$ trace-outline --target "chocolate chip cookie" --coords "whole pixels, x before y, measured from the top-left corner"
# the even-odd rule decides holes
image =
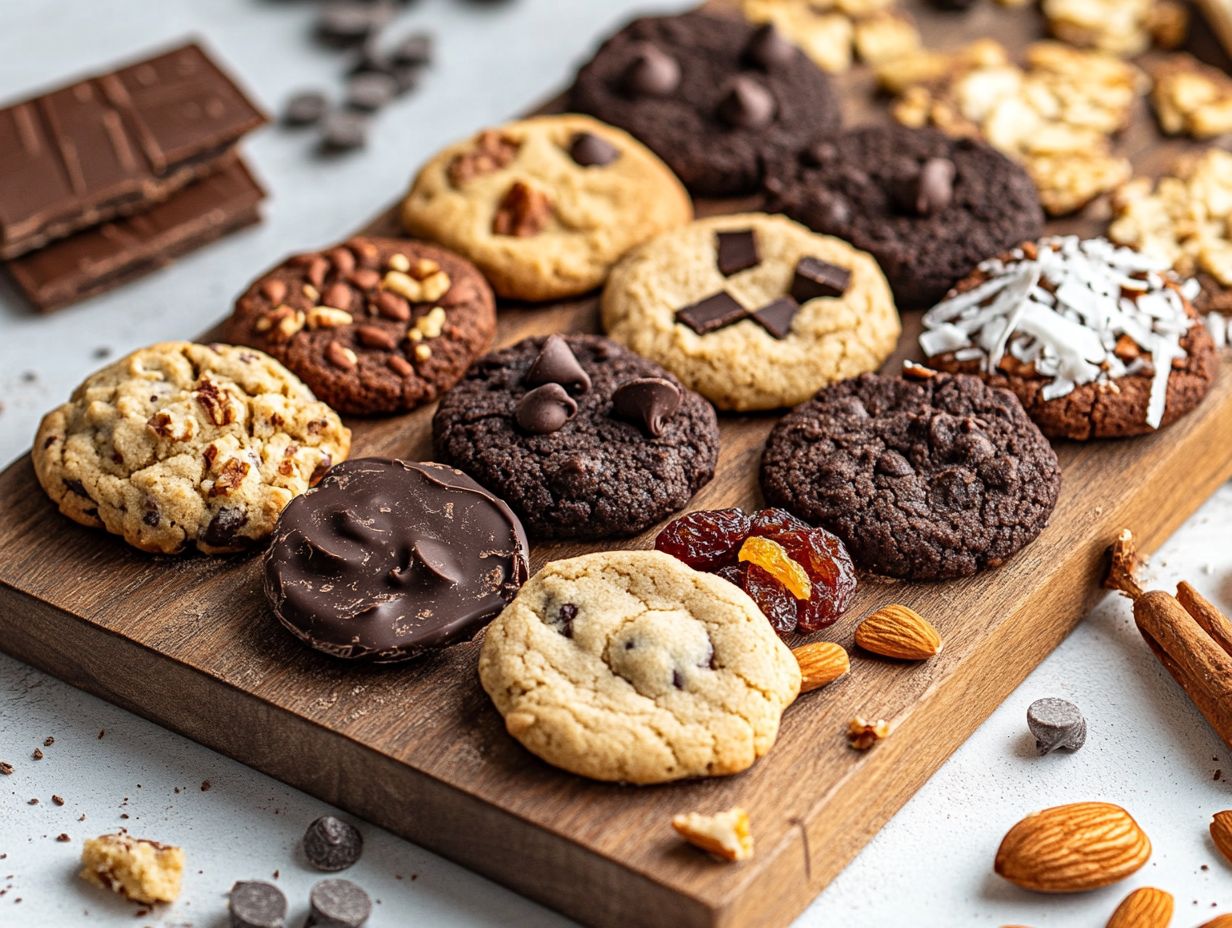
[[[333,411],[314,398],[308,387],[276,361],[259,351],[240,347],[169,342],[143,348],[90,375],[74,392],[70,400],[43,418],[31,454],[40,484],[65,515],[86,526],[102,527],[144,551],[172,554],[193,546],[206,553],[221,553],[248,549],[269,535],[282,509],[349,453],[351,435]]]
[[[1060,469],[1055,452],[1010,391],[988,387],[976,377],[928,372],[921,380],[868,374],[827,388],[780,420],[769,437],[761,463],[761,486],[768,502],[834,531],[844,542],[858,566],[884,575],[915,580],[935,580],[967,576],[999,565],[1034,539],[1048,522],[1060,488]]]
[[[569,114],[541,116],[504,124],[442,150],[421,169],[402,205],[402,222],[409,233],[448,245],[477,264],[501,297],[537,301],[575,296],[600,286],[614,263],[632,246],[692,218],[692,206],[682,185],[662,161],[629,134],[586,116]]]
[[[861,128],[833,139],[825,136],[768,166],[766,186],[770,211],[783,212],[817,231],[839,237],[874,255],[884,271],[901,309],[930,306],[983,259],[1043,233],[1043,214],[1034,184],[1022,168],[984,142],[972,139],[952,139],[935,130],[893,126]]]
[[[464,471],[507,502],[522,519],[532,537],[540,539],[598,539],[635,534],[683,507],[694,493],[713,477],[720,439],[714,409],[665,370],[604,338],[586,334],[530,338],[482,358],[441,401],[432,425],[437,456]]]
[[[800,50],[770,27],[756,27],[738,18],[691,12],[677,16],[637,18],[605,41],[590,62],[581,69],[569,94],[569,106],[627,130],[661,156],[694,194],[714,196],[752,193],[761,183],[765,163],[795,151],[812,138],[831,135],[840,127],[841,108],[829,78]]]
[[[513,737],[543,760],[576,774],[600,780],[647,784],[693,777],[733,774],[748,768],[774,744],[782,711],[795,699],[802,681],[796,660],[743,591],[719,577],[695,571],[669,555],[653,551],[613,551],[550,563],[531,579],[487,631],[479,661],[480,679]]]
[[[223,331],[227,340],[263,349],[299,375],[319,397],[341,412],[364,415],[407,411],[431,401],[454,384],[475,358],[490,346],[496,328],[493,292],[475,267],[459,256],[434,245],[397,239],[357,237],[329,249],[295,255],[256,280],[239,299]]]
[[[385,663],[406,660],[471,638],[507,605],[528,575],[528,546],[521,524],[507,506],[461,472],[445,466],[369,458],[349,461],[333,468],[319,485],[289,505],[279,520],[264,561],[265,590],[277,619],[303,642],[332,656]]]

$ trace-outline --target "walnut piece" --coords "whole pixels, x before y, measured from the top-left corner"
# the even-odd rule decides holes
[[[502,169],[512,162],[519,152],[521,143],[494,129],[481,132],[476,138],[472,148],[455,156],[446,168],[448,180],[452,186],[458,187],[476,177]]]
[[[508,189],[498,205],[493,217],[492,230],[493,234],[520,237],[533,237],[546,229],[552,214],[551,204],[546,194],[521,181],[515,181]]]
[[[736,807],[729,810],[710,815],[694,812],[673,816],[671,823],[675,831],[691,844],[721,859],[729,861],[743,861],[753,856],[753,842],[748,815],[744,808]]]
[[[1169,57],[1150,69],[1156,83],[1150,97],[1162,129],[1170,135],[1187,134],[1200,140],[1232,132],[1232,78],[1220,70],[1202,64],[1190,54],[1177,54]]]

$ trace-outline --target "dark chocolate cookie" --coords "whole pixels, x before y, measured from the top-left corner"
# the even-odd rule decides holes
[[[464,474],[443,465],[368,458],[349,461],[334,467],[314,490],[294,500],[281,515],[264,561],[265,591],[280,622],[304,642],[335,657],[393,663],[470,639],[506,606],[528,576],[528,546],[521,524],[507,506]]]
[[[489,346],[495,331],[495,306],[491,290],[475,266],[445,249],[415,241],[357,237],[323,251],[295,255],[256,280],[238,301],[223,333],[226,341],[258,347],[283,363],[307,383],[316,396],[340,411],[357,415],[408,411],[431,401],[453,385],[477,356]]]
[[[840,106],[830,81],[805,54],[769,27],[757,27],[739,19],[692,12],[678,16],[637,18],[604,42],[592,60],[580,70],[570,94],[570,107],[627,130],[665,160],[692,192],[705,195],[732,195],[753,192],[761,181],[765,162],[797,150],[810,139],[835,132],[841,121]]]
[[[533,538],[599,538],[634,534],[678,510],[713,476],[720,441],[714,409],[662,368],[607,339],[589,334],[530,338],[482,358],[442,400],[432,424],[437,455],[465,471],[507,501],[522,518]]]
[[[1060,470],[1055,452],[1010,391],[990,388],[974,376],[939,374],[920,380],[869,374],[824,389],[779,422],[769,437],[761,462],[761,485],[767,501],[834,532],[843,540],[859,567],[906,579],[933,580],[966,576],[1000,564],[1035,538],[1047,523],[1060,491]]]
[[[900,309],[929,307],[984,258],[1042,234],[1044,218],[1034,183],[1022,168],[985,143],[971,139],[952,139],[935,130],[893,126],[861,128],[831,140],[825,138],[767,166],[768,210],[783,212],[819,232],[834,235],[875,256],[886,274]]]

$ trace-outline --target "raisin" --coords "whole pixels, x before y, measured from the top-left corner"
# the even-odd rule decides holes
[[[815,632],[830,625],[838,619],[848,606],[857,586],[854,564],[840,539],[822,528],[806,528],[778,535],[777,539],[792,559],[802,565],[812,581],[812,595],[808,601],[799,604],[798,630],[803,633]]]
[[[782,533],[804,529],[810,527],[806,523],[784,510],[776,508],[761,509],[753,515],[748,533],[752,535],[775,537]]]
[[[743,580],[744,574],[743,565],[730,565],[721,568],[714,572],[715,575],[739,587],[743,588]]]
[[[737,552],[750,530],[750,519],[741,509],[731,509],[693,512],[672,521],[656,537],[655,548],[671,555],[694,569],[705,571],[713,571],[736,562]]]
[[[798,600],[809,600],[811,593],[811,580],[803,566],[791,557],[782,545],[770,538],[759,536],[750,536],[742,545],[739,552],[739,560],[757,565],[776,579]]]
[[[798,619],[798,601],[769,573],[753,563],[746,563],[743,578],[743,589],[753,599],[778,634],[786,634],[795,630]]]

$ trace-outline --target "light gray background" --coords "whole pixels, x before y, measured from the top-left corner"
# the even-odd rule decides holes
[[[1232,902],[1230,871],[1214,851],[1205,830],[1211,813],[1232,805],[1228,782],[1212,779],[1217,768],[1232,774],[1229,754],[1142,646],[1123,601],[1109,599],[1028,680],[883,831],[799,921],[808,926],[1099,925],[1134,885],[1158,885],[1177,894],[1178,926],[1196,924]],[[278,875],[298,925],[315,875],[294,857],[294,846],[307,821],[329,809],[315,800],[7,658],[0,657],[0,756],[18,769],[0,788],[0,926],[180,925],[219,928],[232,881]],[[271,196],[264,223],[121,291],[46,318],[32,315],[0,284],[0,460],[24,452],[40,416],[99,363],[98,348],[116,355],[158,339],[190,336],[228,311],[230,300],[253,275],[291,250],[328,243],[389,204],[419,163],[444,143],[523,109],[560,86],[599,36],[642,4],[624,0],[421,0],[400,17],[397,28],[430,27],[439,39],[438,61],[419,94],[392,107],[378,121],[368,153],[326,163],[310,156],[311,138],[271,128],[245,145]],[[201,33],[272,112],[292,89],[319,82],[336,89],[341,62],[308,38],[312,3],[251,0],[0,0],[0,98],[6,98],[193,32]],[[1018,891],[991,875],[992,856],[1004,831],[1027,811],[1090,798],[1122,802],[1137,816],[1156,844],[1151,864],[1124,885],[1077,898],[1038,897]],[[368,852],[349,874],[379,899],[372,925],[564,925],[548,911],[374,827],[363,826]],[[186,848],[188,863],[183,896],[174,906],[134,920],[134,908],[74,879],[81,838],[121,827]],[[1227,486],[1155,558],[1152,577],[1162,585],[1189,578],[1226,610],[1232,608],[1232,493]],[[1023,722],[1026,705],[1043,694],[1071,698],[1088,713],[1090,737],[1079,755],[1035,758]],[[38,763],[30,755],[49,735],[57,739]]]

